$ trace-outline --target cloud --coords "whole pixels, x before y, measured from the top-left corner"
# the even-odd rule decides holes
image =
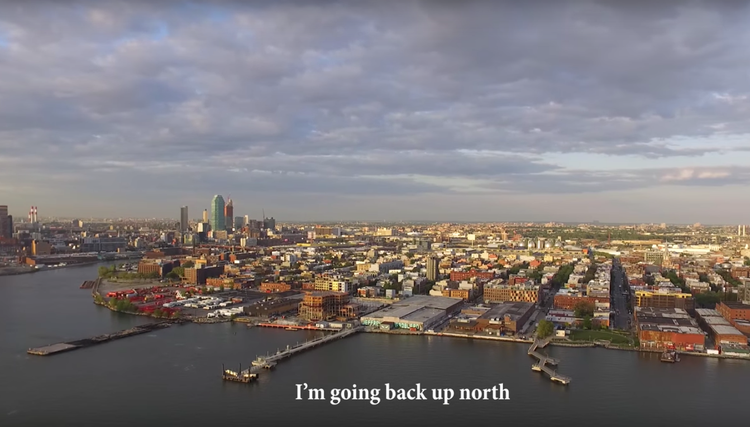
[[[469,193],[579,194],[678,185],[746,183],[746,172],[727,163],[727,170],[702,170],[700,158],[709,153],[740,153],[750,146],[716,145],[713,141],[750,135],[750,81],[745,77],[750,61],[744,52],[750,38],[748,6],[729,2],[534,2],[470,1],[461,3],[424,1],[385,2],[297,1],[252,2],[220,1],[206,3],[117,1],[104,3],[84,0],[60,2],[7,2],[0,5],[0,155],[0,177],[18,182],[23,173],[39,173],[38,185],[29,180],[8,193],[9,201],[24,204],[29,195],[72,182],[94,191],[98,182],[115,181],[137,193],[147,176],[181,188],[250,195],[248,181],[263,183],[263,192],[252,186],[253,198],[277,192],[333,195]],[[627,156],[654,159],[680,159],[682,167],[642,170],[627,163],[606,169],[569,170],[555,164],[555,155],[580,153],[608,156],[614,164]]]

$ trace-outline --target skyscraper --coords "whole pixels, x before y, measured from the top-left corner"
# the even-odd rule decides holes
[[[180,210],[180,231],[183,233],[187,231],[188,229],[189,216],[188,215],[188,208],[187,206],[183,206]]]
[[[215,195],[212,200],[211,205],[211,215],[210,222],[211,228],[213,232],[222,231],[226,229],[226,222],[224,214],[225,206],[224,198],[220,195]]]
[[[11,237],[8,232],[9,227],[8,222],[9,224],[8,211],[8,205],[0,205],[0,237],[7,238]]]
[[[427,260],[427,270],[426,275],[428,280],[432,281],[436,281],[439,275],[439,259],[435,257],[429,257]]]
[[[233,206],[233,202],[231,198],[229,198],[226,205],[224,209],[225,225],[225,229],[230,230],[233,228],[233,221],[234,215]]]
[[[203,213],[202,222],[204,223],[208,223],[209,221],[209,215],[208,210],[204,209]]]

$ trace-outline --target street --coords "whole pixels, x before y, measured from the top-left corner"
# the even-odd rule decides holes
[[[627,299],[625,292],[629,292],[629,287],[626,282],[626,276],[619,262],[616,258],[613,263],[612,275],[610,287],[611,287],[611,311],[613,309],[611,329],[630,330],[630,318]]]

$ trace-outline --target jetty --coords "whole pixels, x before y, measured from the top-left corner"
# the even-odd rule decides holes
[[[528,355],[537,358],[538,362],[532,365],[532,370],[538,372],[542,372],[548,375],[551,381],[560,383],[566,385],[570,383],[572,379],[569,377],[561,374],[549,367],[552,366],[557,366],[559,362],[558,360],[541,353],[537,350],[545,347],[550,343],[550,338],[548,338],[543,340],[535,339],[528,351]]]
[[[116,332],[73,341],[51,344],[46,346],[28,349],[27,353],[33,355],[44,356],[48,356],[78,349],[88,347],[128,337],[148,333],[157,330],[169,327],[175,324],[183,323],[183,321],[168,320],[139,326]]]
[[[284,350],[279,350],[275,353],[257,357],[252,362],[249,368],[240,371],[237,377],[243,378],[248,377],[254,380],[264,370],[269,370],[274,368],[278,362],[299,353],[333,341],[345,338],[361,331],[364,328],[360,327],[348,328],[344,329],[329,335],[328,335],[291,346],[287,346]]]
[[[80,287],[80,289],[93,289],[94,287],[98,287],[101,283],[102,279],[100,278],[95,279],[97,280],[89,281],[84,281]]]

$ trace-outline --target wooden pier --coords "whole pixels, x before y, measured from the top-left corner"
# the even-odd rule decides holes
[[[84,281],[80,287],[80,289],[93,289],[101,284],[101,278],[97,278],[96,280],[90,281]]]
[[[163,321],[139,326],[109,334],[106,334],[84,339],[67,342],[52,344],[46,346],[28,349],[27,353],[33,355],[44,356],[48,356],[87,347],[128,337],[148,333],[160,329],[166,328],[178,323],[183,323],[180,321]]]
[[[538,363],[532,364],[532,370],[538,372],[542,372],[548,375],[551,381],[567,385],[571,382],[572,378],[561,374],[549,367],[550,366],[556,366],[559,362],[558,360],[538,352],[537,349],[545,347],[550,341],[550,339],[542,340],[536,339],[527,352],[529,355],[538,359]]]
[[[254,380],[264,370],[268,370],[272,369],[276,366],[278,361],[285,359],[302,352],[330,342],[350,336],[362,330],[361,327],[343,329],[332,334],[291,346],[287,346],[286,349],[277,351],[276,353],[271,355],[259,356],[254,360],[249,368],[239,372],[238,377],[251,376]]]

